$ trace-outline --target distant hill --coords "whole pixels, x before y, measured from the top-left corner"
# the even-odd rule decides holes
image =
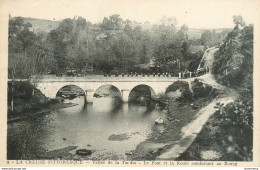
[[[56,29],[59,25],[59,23],[62,21],[54,21],[42,19],[30,18],[25,18],[23,17],[24,22],[27,22],[32,24],[32,27],[34,31],[36,34],[40,32],[44,32],[47,33],[51,31],[52,30]]]
[[[213,29],[203,29],[189,28],[188,33],[189,40],[190,39],[200,39],[201,37],[201,33],[202,35],[203,31],[207,30],[211,30],[212,31]],[[214,29],[216,32],[216,33],[220,33],[224,31],[227,32],[231,32],[233,28],[217,28],[219,29]],[[178,31],[180,28],[177,28]]]
[[[201,33],[202,35],[203,31],[207,30],[211,30],[212,31],[213,29],[203,29],[193,28],[189,28],[188,31],[188,35],[189,39],[200,39],[201,37]],[[133,23],[132,27],[139,26],[141,26],[143,30],[150,30],[154,27],[153,26],[152,24],[145,24],[137,23]],[[233,28],[218,28],[213,30],[217,31],[216,32],[216,33],[220,33],[224,31],[225,32],[231,32]],[[180,27],[176,27],[177,31],[180,30]]]
[[[57,28],[59,24],[62,20],[58,21],[47,20],[43,19],[29,18],[23,18],[25,22],[28,22],[32,24],[32,27],[35,33],[44,32],[48,33],[49,32]],[[206,30],[207,29],[203,29],[189,28],[188,33],[189,40],[190,39],[200,39],[202,32]],[[133,24],[133,28],[134,27],[138,25],[141,26],[143,30],[150,30],[152,29],[152,25],[150,24],[143,24],[139,23],[137,24]],[[215,29],[216,33],[221,33],[219,32],[225,31],[229,32],[232,31],[232,28],[218,28],[220,29]],[[100,30],[99,26],[97,24],[96,26],[97,28],[95,29]],[[177,27],[177,31],[178,30],[181,28]]]
[[[201,33],[202,35],[203,31],[207,30],[211,30],[212,31],[213,29],[203,29],[193,28],[189,28],[188,31],[188,35],[189,39],[200,39],[201,37]],[[137,23],[133,23],[132,25],[133,29],[135,26],[141,26],[143,30],[150,30],[154,27],[153,26],[152,24],[145,24]],[[233,28],[218,28],[213,30],[215,30],[216,33],[220,33],[224,31],[225,32],[227,33],[232,31]],[[177,31],[180,30],[180,27],[176,27]]]

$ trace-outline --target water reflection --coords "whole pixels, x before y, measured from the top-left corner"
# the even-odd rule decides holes
[[[121,103],[121,98],[118,96],[114,96],[116,97],[108,97],[94,98],[93,105],[93,110],[96,112],[108,113],[112,112],[116,112],[120,109],[122,102]]]

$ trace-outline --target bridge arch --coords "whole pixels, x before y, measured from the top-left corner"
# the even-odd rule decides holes
[[[110,84],[106,84],[102,85],[95,90],[93,96],[94,97],[113,96],[111,97],[120,96],[118,97],[122,98],[122,95],[120,89],[114,85]]]
[[[153,88],[150,86],[146,84],[140,84],[136,86],[135,86],[129,91],[128,100],[129,101],[137,99],[140,97],[144,97],[145,98],[149,97],[150,99],[154,99],[156,95],[156,94]]]
[[[85,98],[85,91],[83,90],[84,89],[76,85],[72,84],[66,84],[68,85],[64,85],[58,89],[56,93],[56,97],[65,97],[61,95],[71,95],[80,96],[84,96]]]

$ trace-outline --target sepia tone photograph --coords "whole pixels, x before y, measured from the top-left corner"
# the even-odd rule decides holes
[[[254,162],[254,157],[254,115],[254,46],[255,7],[245,1],[182,1],[124,1],[110,0],[102,1],[64,1],[63,5],[55,1],[34,1],[25,0],[24,3],[12,0],[8,4],[7,28],[8,32],[7,83],[6,102],[7,106],[6,137],[6,160],[80,160],[103,161],[110,160],[121,161],[225,161]]]

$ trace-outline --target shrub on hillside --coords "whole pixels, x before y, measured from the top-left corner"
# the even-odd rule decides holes
[[[175,82],[167,87],[165,94],[167,94],[171,92],[177,92],[175,91],[180,90],[181,94],[180,96],[176,98],[176,101],[187,102],[189,102],[193,100],[193,96],[189,89],[189,84],[186,82],[182,81],[178,81],[176,82]]]
[[[187,82],[183,81],[178,81],[176,82],[175,82],[167,87],[166,92],[164,93],[168,94],[167,93],[176,91],[178,89],[189,89],[189,84]]]

